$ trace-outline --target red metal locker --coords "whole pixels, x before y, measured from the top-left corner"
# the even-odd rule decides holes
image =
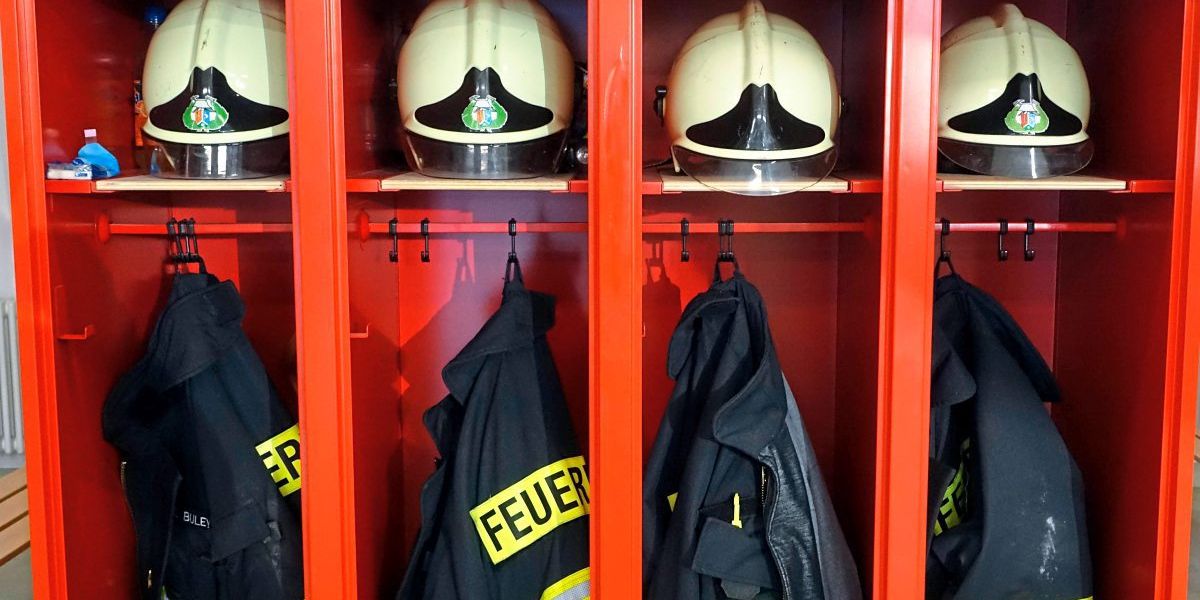
[[[298,408],[303,433],[306,588],[313,599],[392,595],[415,535],[418,491],[434,457],[419,414],[441,394],[439,370],[495,306],[509,217],[522,223],[517,243],[531,286],[560,296],[559,321],[551,339],[592,471],[592,586],[597,599],[637,598],[641,587],[641,466],[670,388],[663,371],[665,343],[683,302],[706,285],[718,219],[734,218],[742,268],[765,292],[780,348],[871,598],[911,599],[923,596],[934,219],[951,219],[957,267],[1008,305],[1052,362],[1067,399],[1052,412],[1086,475],[1100,598],[1184,597],[1191,499],[1190,466],[1200,337],[1195,213],[1200,66],[1197,8],[1185,0],[1063,0],[1021,4],[1077,46],[1092,79],[1097,160],[1084,174],[1108,178],[1115,191],[1085,190],[1070,181],[1035,190],[993,180],[989,191],[936,173],[936,99],[939,38],[945,30],[991,7],[991,0],[838,0],[816,4],[766,2],[810,28],[834,63],[846,102],[837,185],[828,190],[752,199],[707,191],[642,165],[666,156],[666,139],[649,105],[683,38],[704,21],[734,7],[714,0],[688,4],[646,0],[543,0],[562,25],[577,59],[589,62],[590,165],[586,173],[515,189],[498,186],[421,186],[399,176],[391,84],[395,45],[424,2],[289,0],[293,173],[258,190],[103,191],[91,183],[46,182],[43,163],[70,157],[82,128],[97,127],[102,141],[129,165],[132,115],[125,101],[147,43],[139,3],[95,0],[9,0],[0,6],[17,265],[36,590],[40,598],[119,598],[133,588],[132,538],[110,448],[99,438],[99,407],[113,381],[140,351],[164,286],[162,225],[169,216],[196,217],[211,270],[236,280],[250,307],[246,327],[280,390],[290,390],[292,335],[298,339]],[[1014,250],[1024,217],[1037,220],[1036,261],[996,264],[993,222],[1010,218]],[[691,220],[691,262],[679,261],[678,222]],[[399,221],[399,263],[390,263],[387,221]],[[431,220],[431,263],[420,262],[422,218]],[[1133,95],[1144,109],[1136,120],[1114,114]]]

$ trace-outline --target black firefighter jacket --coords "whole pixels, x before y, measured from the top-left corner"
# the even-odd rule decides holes
[[[647,466],[644,490],[644,586],[648,600],[856,600],[862,597],[857,572],[829,498],[793,396],[776,357],[761,295],[739,272],[726,282],[718,281],[687,305],[669,345],[668,369],[676,384]]]
[[[927,598],[934,600],[1078,600],[1092,597],[1092,576],[1081,475],[1043,404],[1060,398],[1050,368],[1009,314],[993,298],[953,274],[938,281],[935,289],[929,525],[929,553],[927,563]]]
[[[517,267],[516,277],[505,284],[501,306],[467,346],[444,368],[442,376],[450,394],[424,414],[424,420],[442,458],[421,492],[421,528],[398,600],[581,600],[589,596],[589,484],[584,461],[573,430],[545,334],[554,324],[554,297],[526,290]]]
[[[143,599],[197,600],[220,599],[290,600],[303,598],[299,494],[300,484],[299,439],[297,423],[278,400],[261,362],[241,329],[244,307],[233,283],[205,274],[176,274],[166,308],[160,316],[145,355],[113,388],[102,411],[103,436],[120,451],[122,462],[122,481],[133,519],[137,544],[138,584]]]

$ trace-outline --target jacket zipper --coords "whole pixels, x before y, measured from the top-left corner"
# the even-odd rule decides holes
[[[121,486],[123,493],[126,506],[132,518],[133,514],[132,506],[129,500],[129,494],[127,484],[127,474],[128,460],[122,460],[120,463],[119,473]],[[146,589],[152,589],[153,569],[148,569],[146,576]],[[136,525],[134,528],[135,548],[140,547],[140,540]]]
[[[164,553],[160,565],[160,576],[163,580],[160,590],[163,597],[165,597],[165,575],[169,560],[171,542],[174,534],[178,495],[181,479],[178,474],[172,488],[170,494],[170,502],[169,523],[165,540]],[[147,577],[148,589],[151,587],[153,571],[152,569],[148,571]]]
[[[782,600],[790,600],[790,586],[786,574],[774,549],[770,543],[771,526],[773,519],[774,504],[768,495],[770,475],[766,463],[760,463],[760,501],[762,506],[764,533],[767,539],[768,548],[774,565],[779,574],[783,588],[780,592]]]
[[[765,465],[760,465],[760,502],[763,508],[766,509],[767,499],[766,493],[767,483],[767,471]]]

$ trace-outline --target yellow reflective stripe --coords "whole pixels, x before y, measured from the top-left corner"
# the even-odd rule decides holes
[[[475,522],[478,534],[493,563],[498,564],[551,532],[560,526],[590,513],[590,487],[585,468],[585,461],[582,455],[558,461],[539,469],[470,510],[470,516]]]
[[[671,494],[667,496],[667,500],[669,505],[670,510],[673,512],[675,508],[678,497],[678,492]]]
[[[962,444],[960,450],[960,463],[950,483],[945,490],[939,506],[939,513],[934,525],[934,537],[939,536],[947,530],[952,529],[961,524],[968,507],[968,496],[969,474],[967,470],[967,458],[970,452],[970,439],[965,439]]]
[[[277,485],[281,494],[285,497],[301,489],[301,476],[300,447],[300,430],[297,424],[259,444],[255,448],[268,472]]]
[[[549,586],[542,594],[540,600],[590,600],[590,568],[584,568]]]
[[[743,524],[741,518],[740,494],[735,493],[733,500],[733,517],[731,523],[735,528],[743,528]]]

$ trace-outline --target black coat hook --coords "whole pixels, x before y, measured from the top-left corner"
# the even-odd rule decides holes
[[[736,257],[733,246],[734,224],[734,220],[723,220],[718,222],[719,244],[718,262],[729,262],[736,263]]]
[[[508,233],[510,237],[510,252],[508,256],[508,263],[510,264],[519,262],[518,261],[516,246],[517,230],[517,221],[515,218],[511,218],[508,223]]]
[[[189,218],[184,221],[185,231],[185,237],[187,244],[187,252],[186,254],[188,262],[191,262],[203,265],[203,260],[200,255],[198,249],[198,238],[196,232],[196,222],[194,218]]]
[[[394,218],[389,221],[388,227],[389,235],[392,241],[392,246],[389,252],[389,260],[393,263],[397,263],[399,259],[398,244],[398,240],[399,236],[398,231],[398,218]]]
[[[171,217],[166,224],[169,245],[173,247],[170,256],[170,260],[178,265],[197,264],[201,273],[207,273],[206,265],[198,250],[198,241],[196,231],[196,223],[194,218],[179,220]]]
[[[950,248],[946,247],[946,240],[950,235],[950,222],[949,218],[942,218],[942,228],[941,232],[937,237],[937,261],[943,263],[950,263]]]
[[[169,245],[169,253],[170,259],[174,262],[179,262],[179,258],[184,254],[183,243],[181,237],[180,225],[178,220],[173,217],[167,221],[166,226],[167,234]]]
[[[1007,261],[1009,257],[1009,252],[1004,245],[1004,239],[1008,232],[1009,228],[1009,223],[1007,219],[999,219],[998,250],[998,260],[1002,262]]]
[[[430,235],[429,231],[430,227],[430,222],[428,218],[424,218],[420,223],[420,233],[423,238],[424,246],[420,254],[421,262],[426,263],[430,263]]]
[[[1030,262],[1034,260],[1036,256],[1036,251],[1031,248],[1031,237],[1035,231],[1035,223],[1033,219],[1026,219],[1026,231],[1024,235],[1024,259],[1026,262]]]
[[[655,87],[655,99],[653,105],[653,110],[660,120],[660,124],[665,124],[665,105],[668,87],[661,85]]]
[[[690,232],[690,224],[688,218],[682,218],[680,224],[681,246],[681,262],[690,262],[690,252],[687,245]]]
[[[941,266],[944,264],[948,266],[951,274],[956,274],[954,266],[952,262],[952,256],[947,244],[946,239],[951,233],[951,222],[947,219],[943,217],[940,221],[939,243],[938,241],[939,251],[938,258],[935,264],[935,268],[934,277],[937,278],[940,273]]]

